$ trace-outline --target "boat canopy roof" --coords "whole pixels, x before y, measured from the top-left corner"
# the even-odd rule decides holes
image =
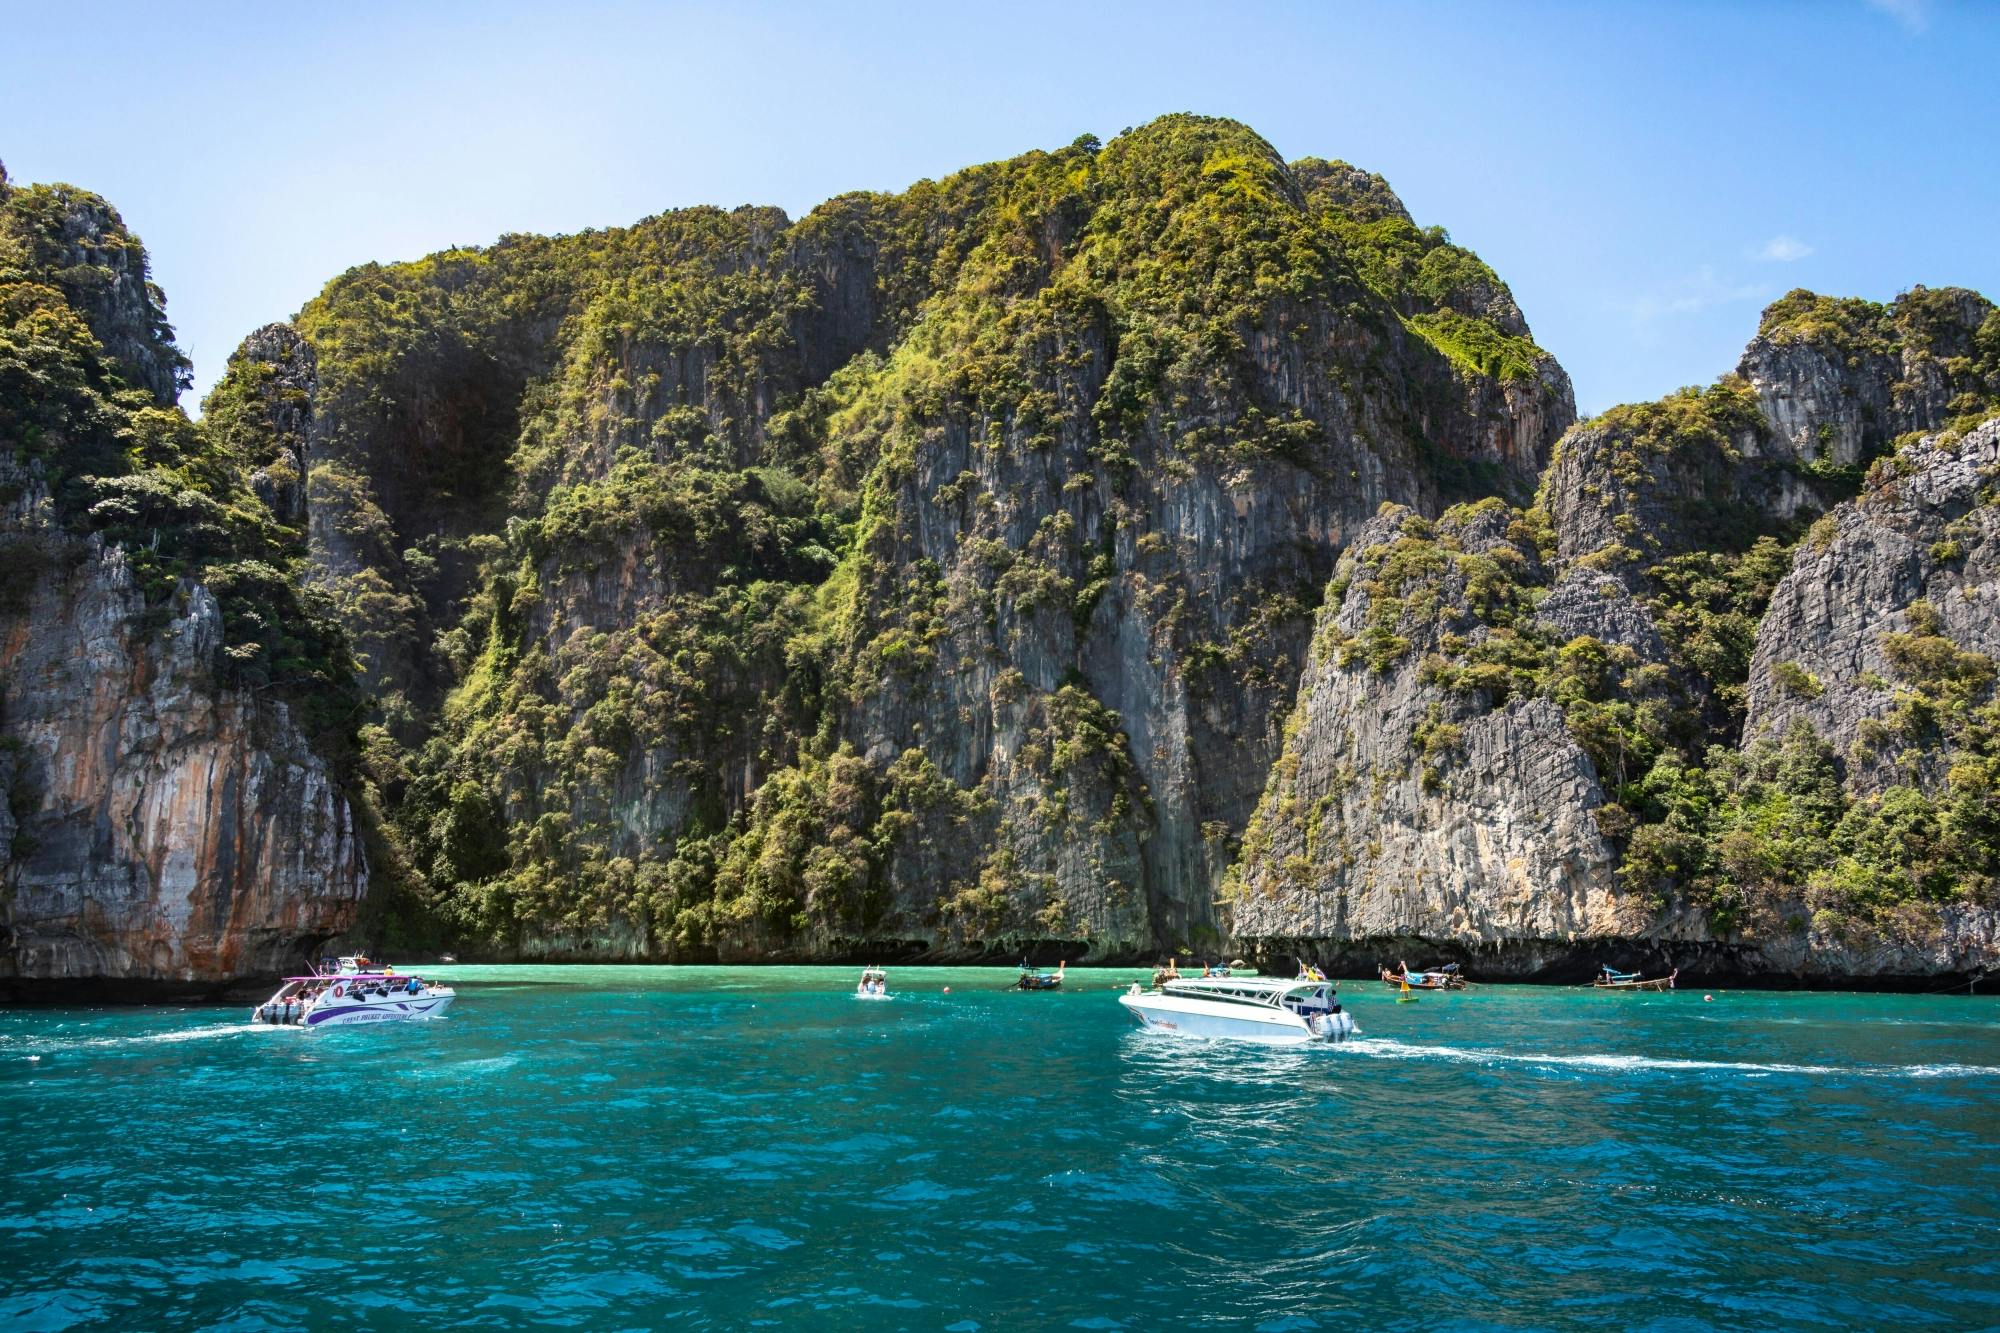
[[[1321,980],[1269,977],[1183,977],[1164,981],[1161,988],[1163,992],[1200,996],[1211,995],[1277,1004],[1286,996],[1295,992],[1311,992],[1330,988],[1333,983]]]
[[[314,981],[337,982],[343,984],[364,981],[383,981],[406,982],[413,979],[423,981],[422,977],[415,973],[390,973],[369,972],[365,973],[338,973],[283,977],[284,982],[310,982]]]

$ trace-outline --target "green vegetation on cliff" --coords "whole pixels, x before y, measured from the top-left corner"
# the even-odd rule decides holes
[[[764,952],[890,930],[943,942],[1132,929],[1154,801],[1103,677],[1089,674],[1121,617],[1135,617],[1203,695],[1260,713],[1288,696],[1328,556],[1267,537],[1226,593],[1193,573],[1166,496],[1284,476],[1333,514],[1352,506],[1353,450],[1378,449],[1414,490],[1490,475],[1524,491],[1520,459],[1488,455],[1503,380],[1537,379],[1538,421],[1567,420],[1567,388],[1491,270],[1435,229],[1417,231],[1378,180],[1368,201],[1335,198],[1323,163],[1291,166],[1240,124],[1175,115],[1101,144],[1090,137],[889,194],[842,195],[795,224],[771,209],[693,209],[571,237],[526,238],[343,274],[298,316],[321,377],[310,479],[316,577],[339,608],[379,701],[369,769],[395,816],[393,860],[409,890],[402,920],[508,948],[531,936],[553,950],[611,945],[687,957],[725,946]],[[1007,734],[1003,758],[962,753],[950,732],[967,725]],[[1078,876],[1106,895],[1084,921]]]
[[[1315,647],[1315,660],[1349,673],[1415,672],[1431,703],[1414,737],[1425,792],[1446,790],[1463,728],[1516,701],[1549,700],[1603,789],[1595,824],[1618,850],[1617,880],[1657,915],[1692,907],[1718,932],[1768,940],[1809,927],[1863,949],[1874,939],[1934,939],[1941,908],[1953,904],[2000,906],[2000,821],[1995,820],[1996,703],[1992,657],[1960,647],[1923,600],[1905,610],[1910,628],[1879,636],[1889,678],[1862,682],[1888,711],[1861,718],[1853,750],[1840,754],[1801,716],[1774,734],[1750,735],[1753,667],[1767,610],[1781,581],[1835,538],[1834,504],[1864,496],[1862,467],[1817,467],[1790,457],[1746,372],[1651,403],[1617,407],[1567,435],[1529,511],[1491,500],[1431,519],[1387,510],[1392,536],[1350,549]],[[1876,395],[1947,443],[2000,405],[1986,349],[2000,331],[1992,306],[1970,292],[1915,290],[1889,306],[1793,293],[1768,311],[1745,369],[1831,399],[1831,411]],[[1323,866],[1276,864],[1274,847],[1297,845],[1295,783],[1305,744],[1293,730],[1245,843],[1248,884],[1316,884]],[[1991,523],[1952,509],[1916,544],[1944,588]],[[1811,703],[1846,681],[1773,659],[1764,689],[1779,699]],[[1908,454],[1882,458],[1867,475],[1864,505],[1896,506],[1896,487],[1920,471]],[[1800,345],[1837,358],[1833,380],[1813,380],[1822,362],[1782,360]],[[1895,561],[1898,536],[1861,547]],[[1403,759],[1377,758],[1391,775]]]
[[[120,548],[149,606],[178,609],[198,583],[215,596],[226,635],[219,668],[225,682],[270,690],[290,702],[312,738],[334,755],[344,754],[361,715],[343,633],[323,602],[298,587],[306,559],[302,533],[281,520],[255,489],[254,478],[282,452],[262,425],[253,368],[237,363],[216,391],[214,420],[193,424],[173,401],[188,364],[171,340],[161,297],[146,276],[146,252],[104,200],[69,186],[11,185],[0,170],[0,491],[10,502],[32,488],[47,488],[51,524],[74,534],[94,533]],[[9,582],[41,577],[28,537],[17,531],[6,566]],[[17,609],[28,590],[16,584],[0,592]]]
[[[1219,934],[1214,900],[1242,833],[1234,881],[1304,890],[1372,891],[1387,824],[1479,809],[1478,782],[1575,801],[1552,873],[1724,935],[1919,936],[1947,908],[2000,896],[2000,727],[1993,661],[1921,599],[1865,646],[1880,668],[1857,706],[1839,669],[1759,642],[1790,571],[1843,534],[1830,509],[1858,497],[1894,507],[1918,438],[1960,437],[2000,407],[2000,313],[1971,291],[1917,288],[1887,306],[1793,292],[1770,309],[1738,373],[1576,427],[1567,384],[1494,271],[1437,227],[1418,227],[1382,179],[1337,161],[1287,161],[1235,122],[1172,115],[1103,143],[1091,137],[883,194],[842,195],[795,223],[773,208],[696,208],[566,237],[524,237],[341,274],[295,318],[248,337],[194,423],[175,404],[187,372],[137,240],[95,195],[0,180],[0,500],[49,497],[9,545],[0,603],[17,611],[38,587],[37,524],[115,545],[160,624],[207,588],[222,611],[221,680],[285,699],[358,797],[377,892],[368,929],[390,947],[443,943],[538,956],[785,957],[876,947],[947,957],[1042,946],[1128,955]],[[1324,745],[1378,699],[1400,708],[1391,755],[1348,754],[1303,787],[1301,675],[1352,687]],[[1940,587],[1985,568],[1985,520],[1956,510],[1926,530],[1907,559]],[[1868,711],[1837,750],[1810,710],[1831,699]],[[1399,914],[1429,888],[1387,889]]]
[[[1360,280],[1398,311],[1407,326],[1466,373],[1506,381],[1533,379],[1546,370],[1549,360],[1533,341],[1506,285],[1476,254],[1452,243],[1443,227],[1418,228],[1381,176],[1363,172],[1345,163],[1306,158],[1292,167],[1317,218],[1336,236]]]

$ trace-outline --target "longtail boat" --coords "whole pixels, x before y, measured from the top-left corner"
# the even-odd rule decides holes
[[[1463,989],[1467,984],[1454,964],[1445,967],[1421,972],[1411,972],[1406,969],[1399,973],[1385,968],[1381,968],[1381,980],[1389,987],[1436,991]]]
[[[1044,973],[1037,967],[1032,966],[1024,961],[1021,965],[1019,978],[1013,988],[1031,991],[1046,991],[1059,989],[1062,983],[1067,960],[1063,960],[1053,974]]]
[[[1661,992],[1674,989],[1678,973],[1677,968],[1664,977],[1646,978],[1637,973],[1620,972],[1604,965],[1591,984],[1594,988]]]

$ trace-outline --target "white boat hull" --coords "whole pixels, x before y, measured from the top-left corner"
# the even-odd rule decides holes
[[[1315,1016],[1314,1023],[1284,1008],[1230,1004],[1150,993],[1117,997],[1141,1026],[1182,1035],[1252,1041],[1273,1044],[1301,1044],[1318,1041],[1343,1039],[1355,1030],[1352,1017],[1344,1013]]]
[[[442,1015],[455,999],[455,993],[434,993],[411,996],[397,995],[360,1001],[348,998],[324,1000],[307,1012],[303,1025],[309,1029],[397,1021],[427,1020]]]

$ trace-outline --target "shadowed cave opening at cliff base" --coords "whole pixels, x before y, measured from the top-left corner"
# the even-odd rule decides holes
[[[76,187],[0,181],[0,974],[8,988],[98,978],[192,988],[276,975],[326,941],[490,960],[1128,963],[1295,953],[1363,973],[1395,953],[1553,982],[1642,961],[1721,981],[1930,987],[2000,967],[2000,541],[2000,312],[1974,291],[1915,287],[1888,305],[1794,291],[1767,309],[1737,368],[1714,383],[1577,422],[1570,385],[1494,271],[1357,166],[1282,156],[1242,124],[1179,114],[884,193],[843,194],[795,221],[774,208],[691,208],[576,236],[525,236],[342,273],[290,321],[251,333],[193,422],[177,403],[187,373],[140,244],[107,202]]]

